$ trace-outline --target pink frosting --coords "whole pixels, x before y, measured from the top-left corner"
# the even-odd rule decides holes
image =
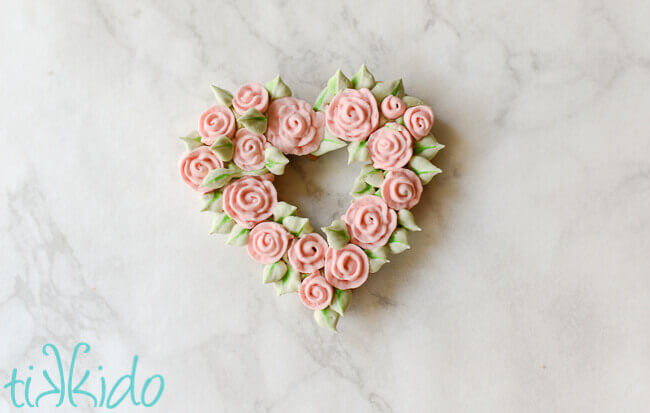
[[[323,267],[325,259],[325,253],[328,247],[327,242],[319,235],[315,233],[311,233],[302,236],[298,239],[294,241],[288,253],[289,261],[292,267],[303,273],[311,273]]]
[[[431,108],[427,106],[422,105],[413,107],[407,109],[404,115],[404,121],[405,125],[415,139],[418,140],[428,135],[434,123],[434,114]]]
[[[255,134],[247,129],[239,129],[236,133],[233,143],[234,144],[233,159],[234,163],[242,169],[248,171],[259,169],[263,168],[265,163],[264,150],[267,144],[265,137],[263,135]]]
[[[301,302],[307,307],[314,310],[322,310],[328,307],[332,300],[334,291],[332,287],[320,273],[320,271],[315,271],[315,272],[303,280],[300,286],[299,295]]]
[[[381,106],[381,110],[383,115],[388,119],[396,119],[404,114],[406,108],[406,104],[398,97],[393,95],[389,95],[382,100]]]
[[[397,210],[404,209],[409,209],[417,205],[420,199],[423,189],[421,181],[417,175],[412,171],[408,169],[398,169],[400,170],[391,171],[387,174],[381,186],[381,194],[389,207]]]
[[[255,260],[263,264],[270,264],[280,260],[287,250],[290,241],[292,237],[282,225],[274,222],[262,222],[255,226],[250,233],[247,245],[247,249],[250,256]]]
[[[249,229],[270,217],[277,202],[277,193],[273,183],[268,180],[252,176],[248,176],[239,179],[227,185],[223,192],[223,201],[222,203],[224,211],[241,226]]]
[[[351,238],[351,242],[365,249],[373,249],[385,245],[395,229],[397,225],[397,216],[395,211],[389,208],[383,199],[374,195],[364,195],[354,201],[342,218],[346,225]]]
[[[224,135],[232,138],[236,127],[236,123],[234,115],[228,107],[221,105],[214,105],[200,116],[198,129],[202,139],[201,138],[202,143],[209,146],[212,145],[217,138]]]
[[[367,147],[371,157],[374,168],[389,170],[393,170],[398,169],[407,164],[412,156],[413,152],[413,141],[408,131],[401,125],[394,123],[388,123],[383,127],[372,133],[368,141]]]
[[[325,273],[325,278],[331,285],[338,289],[351,289],[360,287],[367,280],[369,272],[369,261],[365,252],[357,246],[352,244],[347,244],[346,246],[338,250],[329,247],[326,254]]]
[[[346,89],[336,94],[326,109],[326,121],[329,131],[336,136],[347,141],[359,141],[366,138],[378,127],[379,121],[379,113],[376,100],[374,96],[366,87],[359,90],[351,89]]]
[[[249,83],[240,87],[234,94],[232,103],[234,109],[239,115],[243,115],[249,109],[254,108],[264,113],[267,109],[269,104],[269,95],[266,89],[261,85],[257,83]]]
[[[205,146],[201,146],[189,152],[188,152],[180,159],[179,166],[182,179],[191,187],[199,192],[204,193],[211,191],[212,189],[205,188],[200,186],[204,178],[211,170],[223,167],[223,163],[209,147]]]
[[[270,143],[284,153],[299,155],[304,155],[316,151],[324,137],[324,117],[322,113],[317,112],[305,101],[290,97],[285,97],[271,101],[268,112],[268,125],[266,136]]]

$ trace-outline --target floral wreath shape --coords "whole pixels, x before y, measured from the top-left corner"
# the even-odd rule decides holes
[[[279,76],[264,85],[252,82],[242,86],[233,94],[216,86],[211,86],[218,103],[200,115],[198,130],[182,138],[187,150],[179,162],[181,178],[202,196],[202,210],[216,213],[210,233],[228,234],[226,244],[246,246],[250,257],[264,265],[262,282],[273,284],[279,295],[297,292],[302,303],[313,312],[318,325],[334,330],[350,304],[351,292],[365,283],[370,273],[376,273],[388,260],[389,253],[398,254],[410,248],[408,237],[409,231],[420,231],[410,210],[419,202],[423,188],[440,170],[429,161],[445,146],[436,141],[431,131],[434,121],[433,110],[418,98],[405,95],[402,79],[378,82],[364,64],[350,80],[339,70],[330,79],[313,106],[292,96],[292,92]],[[275,175],[282,175],[289,160],[285,155],[309,155],[313,159],[347,146],[349,164],[360,161],[363,165],[351,191],[354,199],[345,214],[329,226],[322,228],[325,238],[314,231],[308,219],[297,215],[297,207],[278,200],[273,181]]]

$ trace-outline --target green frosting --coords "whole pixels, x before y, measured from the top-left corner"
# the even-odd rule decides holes
[[[402,228],[397,228],[393,233],[389,239],[388,245],[392,253],[398,254],[410,248],[410,244],[408,242],[408,233],[406,229]]]
[[[347,79],[340,69],[328,80],[327,87],[322,91],[314,105],[314,110],[319,110],[329,103],[337,93],[347,88],[351,88],[352,84],[349,79]]]
[[[341,148],[346,146],[347,144],[346,142],[331,134],[327,128],[325,128],[324,138],[321,142],[318,149],[311,154],[317,156],[321,156],[327,153]]]
[[[388,257],[389,248],[387,246],[383,246],[370,250],[364,250],[369,259],[370,268],[370,272],[373,273],[377,272],[384,264],[389,262]]]
[[[308,218],[304,218],[295,216],[287,216],[282,219],[282,225],[293,235],[297,237],[309,233],[313,232],[313,228],[310,224]]]
[[[439,168],[435,166],[425,158],[421,156],[413,156],[409,162],[409,168],[413,170],[419,177],[424,184],[429,183],[434,176],[442,172]]]
[[[371,89],[375,86],[376,82],[374,77],[370,71],[369,71],[364,63],[358,71],[350,80],[352,85],[355,89],[359,89],[364,88]]]
[[[232,105],[233,96],[230,92],[226,90],[213,85],[211,87],[214,94],[218,102],[223,105],[229,107]]]
[[[247,244],[250,230],[246,228],[242,227],[238,224],[234,224],[232,228],[229,236],[225,244],[231,245],[238,246],[243,246]]]
[[[181,137],[178,139],[182,140],[185,145],[186,149],[188,152],[193,150],[201,146],[202,146],[201,137],[197,131],[191,131],[187,136]]]
[[[283,201],[279,201],[275,206],[273,212],[273,217],[274,221],[278,222],[282,222],[284,218],[295,214],[297,207],[287,203]]]
[[[355,198],[361,197],[361,196],[370,194],[374,194],[376,190],[373,186],[367,183],[362,176],[358,176],[355,180],[351,191],[351,195]]]
[[[391,81],[379,82],[373,87],[371,91],[376,98],[379,104],[384,98],[390,95],[393,95],[402,98],[404,95],[404,89],[402,79],[396,79]]]
[[[349,243],[350,237],[347,231],[346,224],[341,220],[334,220],[331,225],[327,227],[323,227],[322,229],[326,236],[328,244],[335,249],[340,249],[344,247]]]
[[[283,175],[285,168],[289,161],[280,150],[273,146],[270,146],[265,149],[264,153],[265,159],[265,165],[266,169],[275,175]]]
[[[230,233],[235,225],[235,221],[231,218],[224,212],[216,213],[212,223],[212,228],[211,226],[210,234],[218,233],[219,234],[223,234]]]
[[[219,136],[210,148],[211,150],[215,152],[220,159],[224,162],[228,162],[232,159],[234,146],[233,143],[228,136]]]
[[[314,313],[314,318],[317,324],[322,327],[327,328],[335,332],[336,332],[336,328],[340,315],[335,311],[329,308],[329,307],[323,310],[316,310]]]
[[[413,96],[404,96],[402,99],[405,104],[408,108],[416,106],[425,105],[425,103],[420,99]]]
[[[270,283],[279,281],[286,275],[288,270],[287,265],[284,261],[281,260],[274,263],[264,265],[263,274],[263,283]]]
[[[265,115],[261,113],[258,109],[250,108],[240,117],[239,117],[237,121],[240,128],[245,128],[256,134],[262,134],[266,131],[267,127],[267,119]]]
[[[272,80],[265,84],[265,87],[269,94],[272,99],[276,99],[284,97],[291,97],[292,93],[291,89],[284,83],[279,75]]]
[[[421,231],[421,229],[415,222],[414,217],[411,211],[406,209],[398,210],[398,224],[404,228],[410,231]]]
[[[342,316],[343,316],[345,312],[349,306],[351,298],[351,290],[342,290],[336,289],[334,293],[332,301],[329,308],[337,313]]]
[[[213,191],[206,193],[200,195],[201,200],[202,204],[201,212],[209,211],[216,212],[223,212],[222,203],[222,193],[219,191]]]
[[[384,175],[382,171],[373,167],[372,165],[364,165],[361,169],[359,177],[366,183],[372,187],[379,188],[383,182],[384,178]]]
[[[228,184],[231,180],[242,176],[242,170],[234,165],[230,165],[229,167],[219,168],[213,170],[208,173],[203,180],[200,186],[211,189],[217,189],[222,187]]]
[[[433,134],[429,134],[420,140],[414,143],[414,154],[425,158],[429,160],[433,159],[439,151],[445,147],[445,146],[437,142]]]
[[[260,176],[266,174],[270,172],[264,167],[264,168],[248,171],[242,171],[242,176]]]
[[[348,146],[348,164],[351,164],[353,162],[368,162],[370,159],[370,154],[367,148],[367,141],[363,140],[364,141],[359,141],[351,142]]]
[[[288,270],[284,276],[280,280],[273,283],[277,293],[279,295],[296,292],[299,290],[302,280],[302,278],[299,272],[291,267],[292,266],[287,265]]]

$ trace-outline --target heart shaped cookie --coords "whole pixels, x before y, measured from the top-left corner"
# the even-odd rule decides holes
[[[377,82],[364,64],[350,80],[340,70],[330,79],[313,106],[303,100],[292,97],[292,92],[279,76],[264,85],[251,83],[242,86],[233,93],[212,85],[217,102],[200,116],[198,130],[182,138],[187,150],[180,161],[180,175],[187,185],[201,194],[203,210],[215,213],[211,233],[227,234],[226,244],[246,246],[251,258],[263,264],[262,282],[273,284],[279,295],[297,292],[301,302],[314,312],[314,318],[319,325],[335,330],[339,319],[348,309],[352,290],[360,287],[387,262],[389,254],[398,254],[409,248],[408,232],[420,230],[410,209],[419,202],[423,188],[441,170],[429,162],[443,147],[430,132],[435,118],[432,109],[416,97],[405,95],[402,79]],[[285,155],[308,156],[314,159],[347,146],[349,164],[360,162],[363,166],[352,187],[353,200],[341,219],[322,229],[324,237],[314,231],[307,218],[298,216],[297,207],[279,200],[273,182],[274,176],[283,174],[289,160]]]

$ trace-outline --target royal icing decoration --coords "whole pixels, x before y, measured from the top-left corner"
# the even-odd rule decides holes
[[[278,295],[296,293],[304,306],[314,311],[314,319],[320,326],[336,330],[339,319],[347,312],[353,290],[360,287],[389,260],[389,256],[409,249],[408,233],[420,230],[411,211],[420,201],[424,185],[440,172],[430,161],[443,147],[431,134],[434,118],[433,110],[420,99],[405,94],[402,79],[379,82],[364,64],[350,80],[339,70],[329,80],[313,106],[303,100],[293,97],[290,89],[279,76],[265,84],[249,83],[237,88],[234,94],[220,87],[211,86],[218,103],[206,110],[199,118],[198,131],[181,138],[188,149],[179,162],[181,178],[190,187],[200,193],[203,203],[202,211],[211,211],[215,216],[210,233],[226,234],[226,244],[245,246],[251,258],[263,265],[262,281],[273,285]],[[298,208],[279,199],[273,181],[274,176],[283,174],[289,160],[286,155],[309,155],[314,158],[347,146],[349,163],[362,163],[360,174],[352,186],[353,201],[341,217],[322,229],[323,235],[317,234],[307,218],[297,216]]]

